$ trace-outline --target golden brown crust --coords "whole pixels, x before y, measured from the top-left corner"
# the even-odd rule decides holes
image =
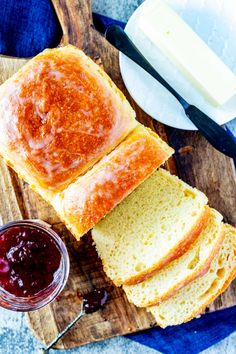
[[[185,319],[183,323],[184,323],[188,322],[201,314],[206,308],[209,305],[221,294],[227,289],[230,284],[236,277],[236,271],[233,267],[232,271],[227,279],[220,289],[215,294],[211,296],[211,298],[206,301],[206,302],[190,315]],[[157,322],[157,323],[161,328],[165,328],[167,327],[160,325],[162,324]]]
[[[210,267],[213,260],[220,250],[225,237],[225,234],[223,230],[222,230],[220,234],[220,237],[217,243],[213,249],[209,257],[201,268],[196,269],[194,272],[185,278],[184,282],[180,282],[173,285],[172,289],[154,300],[147,302],[140,307],[149,307],[157,305],[173,296],[181,289],[199,277],[205,275],[208,271]]]
[[[185,319],[183,323],[184,323],[188,322],[201,314],[206,308],[209,305],[221,294],[227,289],[230,284],[236,277],[236,270],[234,269],[232,269],[232,271],[227,279],[220,289],[213,295],[212,295],[210,299],[209,299],[202,305],[190,315]],[[165,328],[168,326],[162,326],[162,324],[157,321],[157,325],[161,327],[161,328]],[[156,318],[155,319],[156,321]]]
[[[11,163],[18,174],[24,177],[27,182],[37,190],[44,189],[58,190],[63,188],[80,175],[87,171],[94,163],[113,149],[138,125],[134,118],[135,114],[123,95],[100,68],[80,50],[72,46],[46,50],[31,60],[17,73],[0,87],[0,124],[1,128],[0,145],[0,154]]]
[[[205,309],[208,306],[221,294],[227,289],[230,284],[236,277],[236,263],[234,263],[228,277],[222,285],[220,289],[218,289],[216,293],[211,296],[203,305],[199,306],[199,308],[190,314],[189,315],[183,322],[184,323],[185,323],[200,315]],[[236,233],[236,229],[231,225],[227,224],[223,224],[223,233],[225,233],[225,237],[227,232],[226,228],[230,227],[232,230],[233,228]],[[166,326],[162,326],[162,324],[157,321],[157,323],[160,327],[165,328],[166,328]],[[234,249],[234,254],[236,257],[236,249]],[[148,306],[147,310],[150,312],[150,308]]]
[[[166,161],[173,151],[168,145],[164,144],[156,134],[150,134],[146,128],[140,125],[111,153],[104,158],[91,170],[83,176],[79,178],[58,196],[56,196],[53,205],[77,238],[85,233],[107,214],[142,182],[157,168]]]
[[[176,245],[172,249],[169,253],[169,255],[163,258],[156,264],[151,268],[147,269],[139,274],[130,278],[123,283],[125,285],[134,285],[142,282],[147,279],[151,276],[155,274],[156,272],[175,259],[179,258],[181,256],[188,250],[191,245],[197,238],[201,232],[207,221],[210,215],[210,208],[207,206],[205,206],[204,209],[197,222],[191,229],[188,234],[181,242]],[[123,284],[118,284],[114,283],[119,286]]]
[[[209,304],[210,304],[221,294],[227,289],[230,284],[236,277],[236,273],[235,269],[232,269],[232,271],[229,276],[228,278],[219,290],[215,294],[211,296],[211,298],[207,301],[197,310],[192,313],[189,317],[185,319],[184,323],[188,322],[189,321],[197,316],[203,312]]]

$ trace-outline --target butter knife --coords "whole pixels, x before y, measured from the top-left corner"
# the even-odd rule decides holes
[[[231,135],[222,127],[195,106],[190,104],[173,89],[151,65],[137,48],[122,28],[116,25],[112,25],[106,28],[105,38],[116,48],[132,60],[141,67],[160,83],[177,99],[184,109],[186,115],[198,129],[201,134],[206,138],[213,147],[227,156],[236,159],[236,139]]]

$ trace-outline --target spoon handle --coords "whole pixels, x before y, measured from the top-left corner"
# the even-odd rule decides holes
[[[46,348],[42,348],[41,351],[44,354],[48,354],[50,349],[63,337],[65,333],[66,333],[82,318],[85,314],[85,313],[82,306],[80,313],[76,318],[75,316],[75,318],[69,325],[64,328],[64,330],[59,333],[52,342],[47,345]]]

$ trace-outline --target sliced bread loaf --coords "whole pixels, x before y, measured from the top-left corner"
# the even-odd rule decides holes
[[[225,239],[220,251],[213,261],[211,266],[208,272],[191,283],[182,289],[174,296],[168,300],[163,302],[158,306],[149,307],[148,309],[153,315],[159,325],[163,328],[172,325],[177,325],[188,321],[200,314],[213,300],[227,288],[230,283],[236,276],[236,229],[229,225],[224,225]]]
[[[132,285],[140,282],[149,277],[170,262],[185,253],[201,232],[209,216],[209,211],[205,206],[207,202],[207,197],[202,193],[196,189],[189,186],[162,168],[155,172],[109,214],[93,228],[92,234],[98,253],[102,260],[105,272],[113,281],[117,285]]]
[[[208,270],[213,259],[221,247],[224,237],[221,225],[222,217],[215,209],[210,209],[210,216],[207,223],[196,241],[192,244],[187,252],[183,255],[169,264],[151,277],[139,284],[128,286],[122,286],[125,292],[129,301],[140,307],[152,306],[157,304],[162,301],[167,299],[175,294],[180,289],[185,286],[199,276],[205,274]]]

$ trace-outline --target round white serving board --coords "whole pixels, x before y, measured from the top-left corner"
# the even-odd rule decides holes
[[[236,4],[235,0],[165,0],[193,29],[215,52],[232,71],[236,74]],[[130,94],[140,107],[153,118],[167,125],[177,128],[189,130],[196,130],[194,126],[185,115],[181,106],[173,96],[154,79],[141,68],[120,52],[120,67],[122,76],[125,84]],[[138,19],[143,9],[150,0],[146,0],[132,15],[127,24],[125,31],[149,61],[177,92],[183,96],[188,102],[197,106],[204,112],[221,125],[236,117],[236,95],[222,107],[215,107],[204,98],[193,86],[161,53],[140,31],[138,25]]]

